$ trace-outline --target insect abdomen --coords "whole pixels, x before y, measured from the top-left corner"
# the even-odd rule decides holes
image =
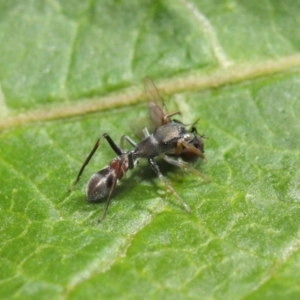
[[[107,167],[92,175],[92,176],[88,182],[86,194],[87,194],[87,200],[90,202],[100,202],[106,199],[112,188],[115,183],[114,180],[120,180],[128,169],[128,161],[123,158],[118,157],[111,161],[111,162]]]

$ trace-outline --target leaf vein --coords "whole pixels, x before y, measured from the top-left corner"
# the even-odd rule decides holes
[[[203,27],[208,37],[209,42],[210,40],[211,47],[216,58],[222,68],[225,68],[231,65],[232,63],[227,57],[219,42],[217,38],[216,32],[214,31],[212,26],[210,22],[206,16],[199,10],[197,9],[193,3],[188,0],[180,0],[183,4],[191,13]]]

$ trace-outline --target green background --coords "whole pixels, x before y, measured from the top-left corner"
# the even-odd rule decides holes
[[[0,286],[0,299],[72,299],[300,299],[300,171],[299,167],[300,55],[300,4],[295,1],[131,1],[57,1],[1,1],[0,6]],[[123,133],[134,137],[130,126],[147,115],[142,83],[144,76],[151,76],[164,98],[169,111],[181,110],[183,122],[190,123],[199,118],[198,131],[206,135],[205,144],[207,163],[199,162],[194,166],[212,180],[208,183],[190,174],[159,162],[162,171],[177,191],[193,210],[188,215],[174,197],[170,195],[146,163],[128,173],[116,190],[104,222],[100,225],[96,222],[105,205],[86,203],[84,186],[91,175],[105,166],[115,155],[104,141],[73,193],[67,191],[85,158],[100,135],[106,131],[118,142]]]

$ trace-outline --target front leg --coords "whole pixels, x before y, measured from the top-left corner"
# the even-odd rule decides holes
[[[191,166],[186,162],[183,161],[179,158],[175,159],[174,157],[169,156],[165,154],[164,153],[161,157],[167,162],[170,164],[174,165],[181,168],[188,170],[192,172],[196,175],[202,178],[207,181],[210,181],[206,176]]]
[[[152,168],[159,178],[165,185],[169,190],[172,193],[176,196],[179,201],[183,206],[185,210],[189,213],[191,213],[191,210],[189,206],[185,202],[179,195],[167,180],[163,175],[160,170],[158,166],[154,161],[153,158],[149,158],[148,161]]]

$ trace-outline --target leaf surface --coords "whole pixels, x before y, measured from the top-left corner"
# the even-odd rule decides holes
[[[2,221],[0,228],[0,298],[9,299],[65,299],[165,299],[298,299],[300,295],[298,280],[300,273],[300,241],[299,100],[300,93],[299,66],[299,4],[293,1],[278,2],[190,1],[114,1],[109,4],[102,1],[32,1],[0,1],[0,215]],[[145,161],[129,173],[117,187],[106,217],[101,225],[96,222],[105,205],[86,203],[85,186],[90,176],[107,165],[115,155],[105,140],[91,161],[74,191],[69,194],[68,189],[98,137],[106,131],[118,143],[123,134],[132,135],[129,124],[147,116],[145,98],[142,93],[142,79],[146,76],[153,78],[164,98],[169,111],[181,110],[183,123],[191,123],[200,118],[197,126],[199,133],[205,134],[205,152],[208,163],[199,162],[194,166],[212,181],[207,183],[191,174],[158,161],[165,176],[193,210],[188,215],[174,197],[168,193]]]

